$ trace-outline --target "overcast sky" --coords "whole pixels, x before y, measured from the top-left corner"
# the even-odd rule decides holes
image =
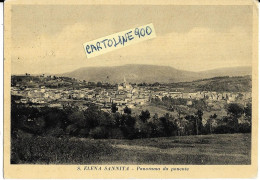
[[[109,5],[101,6],[62,6],[58,5],[46,6],[24,6],[15,5],[12,10],[12,74],[31,73],[60,73],[72,71],[80,67],[99,66],[111,66],[129,64],[147,64],[172,66],[178,69],[194,71],[199,71],[224,67],[241,66],[251,66],[252,54],[252,6],[175,6],[171,5],[163,6],[113,6]],[[153,39],[131,45],[87,60],[83,47],[83,43],[112,34],[150,23],[153,23],[157,37]]]

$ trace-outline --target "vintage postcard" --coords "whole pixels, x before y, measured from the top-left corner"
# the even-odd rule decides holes
[[[14,0],[5,2],[4,7],[4,163],[4,178],[68,178],[72,179],[99,178],[228,178],[252,178],[257,176],[258,91],[258,6],[255,0],[160,0],[142,1],[135,0],[63,1]]]

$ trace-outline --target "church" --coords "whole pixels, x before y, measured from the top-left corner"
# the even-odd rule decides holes
[[[127,84],[126,80],[124,76],[124,82],[118,85],[118,90],[122,90],[129,91],[133,89],[133,88],[128,82]]]

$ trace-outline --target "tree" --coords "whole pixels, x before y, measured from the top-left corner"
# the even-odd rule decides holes
[[[151,120],[148,124],[150,128],[151,132],[150,133],[150,137],[158,137],[163,136],[164,132],[163,126],[162,126],[157,113],[156,112],[152,118],[152,122]]]
[[[232,127],[234,132],[237,132],[238,130],[238,120],[242,115],[244,113],[244,109],[241,105],[234,103],[232,103],[228,105],[227,109],[227,113],[229,117],[228,120],[228,126]]]
[[[100,111],[98,119],[99,123],[99,126],[103,126],[107,128],[112,128],[114,125],[114,121],[112,117],[109,113],[102,111]]]
[[[115,103],[112,103],[111,109],[112,113],[116,113],[118,110],[118,109]]]
[[[211,134],[213,132],[212,129],[212,121],[217,118],[217,114],[216,116],[215,112],[212,116],[211,114],[206,124],[206,128],[209,130],[205,130]]]
[[[199,135],[197,134],[201,133],[202,129],[202,120],[203,112],[200,110],[199,109],[196,113],[196,134]]]
[[[228,115],[232,116],[233,117],[239,119],[237,118],[241,117],[244,112],[244,110],[242,106],[238,104],[234,103],[232,103],[228,105],[227,110]]]
[[[128,115],[124,114],[121,116],[120,123],[120,128],[122,131],[124,135],[127,139],[134,139],[136,134],[135,129],[136,118],[131,116],[132,115]]]
[[[252,105],[251,103],[247,103],[245,107],[244,108],[244,116],[245,122],[240,124],[239,125],[239,132],[242,133],[250,133],[251,131],[252,111]]]
[[[130,115],[131,113],[131,109],[126,106],[124,109],[124,113]]]
[[[84,122],[84,127],[90,128],[90,129],[100,125],[100,122],[104,120],[102,119],[105,118],[102,113],[102,112],[98,107],[94,105],[90,105],[84,112],[85,121]]]
[[[186,108],[188,107],[182,106],[175,106],[175,108],[174,108],[178,114],[178,118],[180,119],[182,115],[183,116],[188,115],[190,113],[190,109]]]
[[[186,134],[191,135],[197,134],[197,117],[193,115],[188,115],[184,117],[186,118],[185,119],[188,121],[185,128],[186,128]]]
[[[101,82],[97,82],[97,87],[102,87],[102,83]]]
[[[157,121],[159,118],[157,113],[155,113],[153,117],[153,121]]]
[[[121,114],[117,112],[113,114],[112,113],[113,124],[117,127],[121,127]]]
[[[142,109],[141,115],[140,113],[139,117],[144,123],[147,122],[148,119],[150,119],[150,112],[148,110],[144,111]]]
[[[46,129],[53,128],[65,128],[65,126],[68,122],[68,120],[64,111],[57,108],[53,108],[45,107],[42,109],[42,113],[46,122]]]
[[[252,108],[252,104],[250,103],[248,103],[244,109],[245,116],[247,121],[251,122]]]
[[[125,126],[131,127],[131,128],[135,126],[136,120],[136,118],[131,116],[132,115],[129,115],[125,116]],[[123,115],[122,117],[124,117]]]
[[[174,120],[172,116],[170,116],[167,112],[164,116],[159,118],[160,120],[160,122],[163,128],[164,136],[169,136],[173,135],[176,130],[177,132],[177,128],[176,124],[173,123]]]
[[[81,127],[85,127],[86,125],[85,117],[83,112],[81,111],[76,111],[74,112],[68,116],[68,120],[72,123],[70,124],[75,124]]]

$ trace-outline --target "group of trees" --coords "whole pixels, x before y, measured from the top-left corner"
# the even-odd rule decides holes
[[[243,133],[251,132],[251,123],[252,115],[251,117],[252,111],[252,107],[251,103],[248,103],[245,107],[239,104],[234,103],[227,105],[227,116],[226,116],[219,120],[219,125],[215,128],[214,132],[217,133],[234,133],[238,132]],[[216,117],[210,117],[214,119]],[[238,122],[241,121],[243,122]]]
[[[12,103],[11,117],[12,137],[20,137],[22,132],[32,135],[49,136],[53,136],[57,137],[64,136],[89,137],[94,138],[125,138],[129,139],[140,138],[159,137],[185,135],[194,135],[214,133],[226,133],[249,132],[251,131],[251,104],[249,104],[245,107],[237,104],[230,104],[227,108],[228,115],[219,119],[216,114],[211,115],[206,124],[203,125],[203,111],[199,109],[195,112],[188,115],[175,117],[167,113],[159,118],[158,114],[151,115],[148,110],[143,111],[138,115],[133,115],[131,109],[127,107],[125,107],[123,115],[117,112],[117,108],[115,104],[112,105],[112,113],[105,112],[101,110],[97,106],[93,105],[89,106],[86,110],[81,110],[77,107],[73,106],[66,106],[62,109],[46,107],[40,108],[27,107]],[[239,123],[239,118],[243,118],[244,123]],[[217,126],[212,123],[218,121]]]
[[[150,137],[167,136],[172,135],[171,131],[177,128],[170,120],[169,115],[159,118],[154,116],[154,121],[148,121],[151,119],[149,111],[142,111],[139,116],[133,116],[131,113],[131,109],[126,107],[123,115],[117,112],[109,113],[102,111],[97,106],[90,106],[85,110],[81,110],[77,107],[67,106],[62,109],[52,108],[48,107],[40,108],[27,107],[13,104],[11,114],[12,137],[17,137],[21,136],[21,132],[33,135],[44,136],[53,136],[57,137],[66,136],[87,137],[96,138],[125,138],[129,139]]]

